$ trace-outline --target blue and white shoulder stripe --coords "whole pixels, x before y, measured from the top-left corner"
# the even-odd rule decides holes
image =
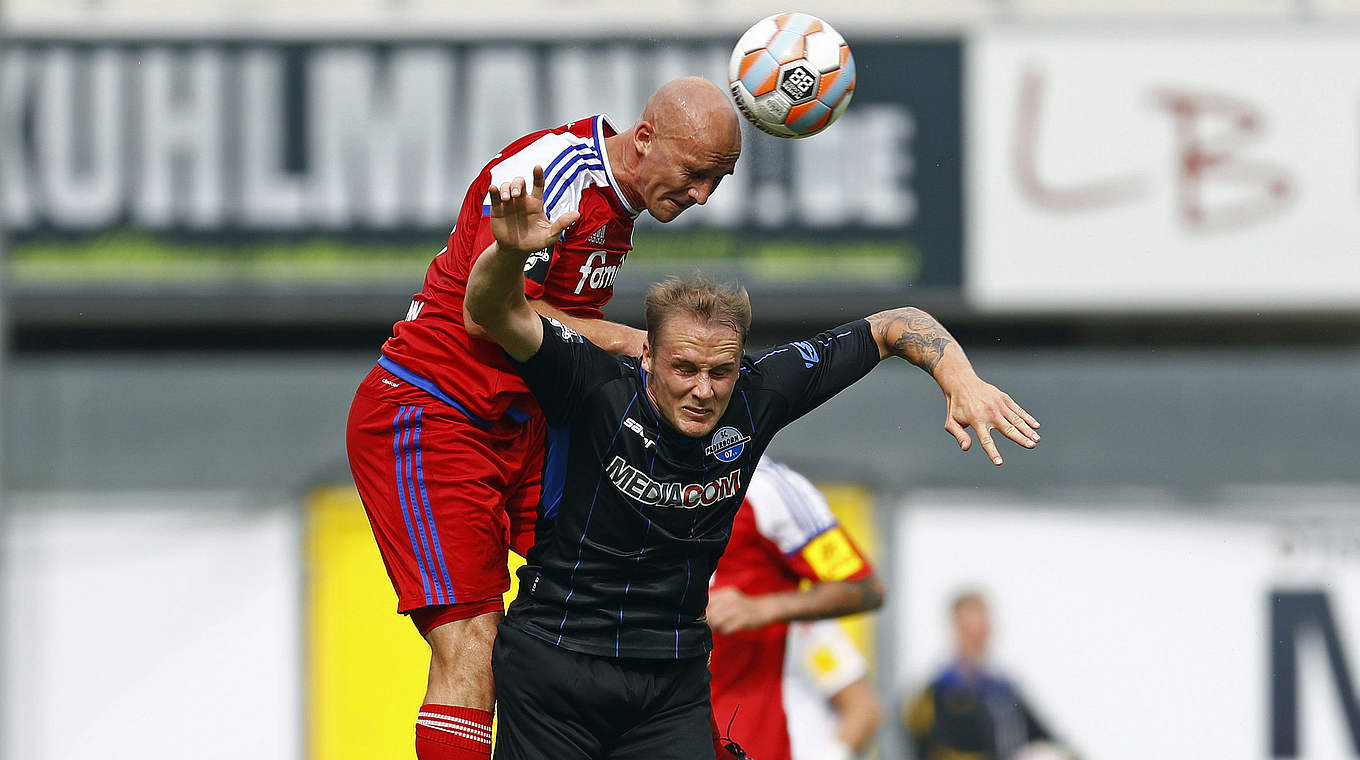
[[[490,178],[493,185],[511,181],[518,176],[530,180],[534,166],[543,166],[545,174],[545,205],[550,219],[578,208],[582,192],[586,187],[608,183],[603,157],[596,150],[593,140],[568,133],[545,135],[490,168]],[[489,212],[489,194],[483,201],[484,212]]]
[[[818,536],[838,524],[824,497],[805,477],[783,465],[763,457],[754,473],[748,493],[759,532],[774,543],[786,554],[796,551]]]

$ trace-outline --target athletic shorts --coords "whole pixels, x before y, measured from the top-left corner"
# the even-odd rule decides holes
[[[486,431],[472,424],[459,410],[375,367],[357,389],[347,423],[347,450],[352,473],[388,573],[397,594],[399,613],[433,605],[464,605],[496,599],[509,589],[508,550],[524,554],[532,544],[541,482],[545,428],[541,414],[521,423],[505,418]]]
[[[715,760],[712,731],[708,668],[705,657],[668,660],[616,658],[577,653],[534,637],[502,621],[493,647],[492,664],[496,686],[498,723],[494,760],[600,760]]]

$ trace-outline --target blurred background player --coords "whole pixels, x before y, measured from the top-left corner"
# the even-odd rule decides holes
[[[866,754],[882,721],[883,705],[870,679],[868,664],[845,629],[834,619],[790,623],[783,684],[785,710],[793,760],[849,760]]]
[[[600,319],[616,274],[630,250],[635,217],[644,210],[666,223],[694,204],[703,204],[737,162],[741,145],[738,117],[725,92],[706,80],[689,76],[663,85],[649,98],[637,123],[621,133],[603,114],[524,136],[495,155],[471,185],[445,249],[434,259],[404,321],[397,322],[376,366],[360,384],[349,414],[347,445],[351,470],[398,599],[398,612],[407,613],[431,647],[429,679],[416,727],[416,752],[420,759],[489,757],[494,690],[490,665],[492,642],[503,612],[502,595],[509,587],[507,550],[523,554],[531,543],[543,463],[544,425],[538,405],[502,353],[464,314],[466,279],[474,261],[491,241],[488,187],[546,168],[545,212],[554,219],[573,212],[581,215],[554,243],[530,256],[524,267],[524,291],[535,310],[575,329],[609,351],[640,354],[643,332]]]
[[[1052,734],[1023,699],[1010,679],[988,668],[986,659],[991,627],[987,602],[979,592],[965,591],[955,597],[950,607],[956,651],[954,660],[905,706],[903,717],[917,760],[1019,760],[1027,754],[1038,756],[1053,739]],[[1053,750],[1048,756],[1066,756]]]
[[[871,565],[836,520],[823,496],[806,478],[783,465],[764,457],[755,471],[749,491],[736,516],[729,542],[713,577],[707,616],[715,637],[711,663],[714,712],[720,727],[741,739],[742,748],[759,760],[786,760],[790,759],[789,710],[784,676],[789,648],[790,622],[826,619],[876,609],[883,602],[883,588]]]

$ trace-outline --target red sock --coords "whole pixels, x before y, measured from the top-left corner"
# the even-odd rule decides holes
[[[420,707],[416,727],[416,755],[419,760],[488,760],[491,754],[492,722],[492,712],[467,707],[433,704],[425,704]]]

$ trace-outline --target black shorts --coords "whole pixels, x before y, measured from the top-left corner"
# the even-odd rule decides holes
[[[498,726],[494,756],[496,760],[705,760],[715,760],[710,721],[709,673],[705,657],[670,660],[615,658],[582,654],[547,643],[502,622],[493,650],[492,663],[496,686]]]

